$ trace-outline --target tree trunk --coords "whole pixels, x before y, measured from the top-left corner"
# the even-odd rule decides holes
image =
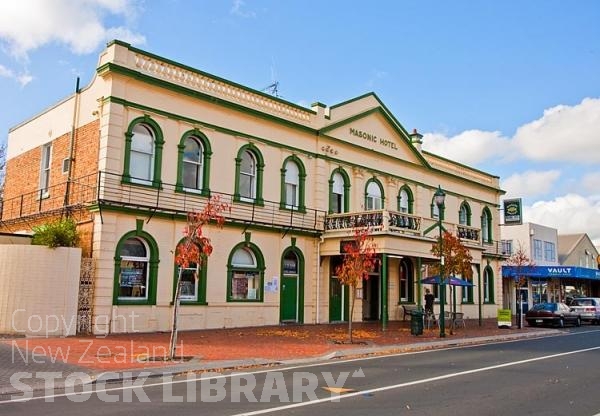
[[[355,303],[353,294],[355,289],[354,290],[354,286],[348,286],[351,292],[349,295],[349,300],[350,304],[348,322],[348,331],[349,343],[352,344],[353,342],[352,326],[352,322],[354,306]]]
[[[177,326],[178,316],[180,301],[180,296],[181,278],[182,270],[180,266],[179,270],[176,283],[175,290],[174,302],[172,318],[172,324],[170,341],[169,350],[169,359],[174,360],[176,355],[177,341]]]

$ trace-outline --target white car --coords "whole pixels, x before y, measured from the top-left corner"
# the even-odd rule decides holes
[[[580,316],[583,321],[588,321],[594,324],[600,324],[600,298],[594,297],[583,297],[579,298],[574,298],[570,306],[571,310],[577,312]]]

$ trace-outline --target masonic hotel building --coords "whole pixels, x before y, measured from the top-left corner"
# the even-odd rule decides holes
[[[456,288],[457,309],[470,319],[495,317],[502,302],[499,238],[499,178],[422,150],[422,136],[415,130],[408,132],[374,92],[332,105],[316,103],[309,109],[113,40],[101,54],[93,81],[62,101],[10,130],[5,195],[0,232],[28,231],[32,225],[67,214],[76,220],[82,236],[83,256],[94,260],[92,310],[95,333],[138,331],[164,331],[170,328],[177,269],[174,252],[182,240],[187,211],[201,210],[209,197],[217,195],[230,206],[223,229],[211,225],[203,229],[215,248],[205,265],[183,270],[179,329],[192,329],[270,325],[284,322],[325,323],[349,320],[349,295],[357,299],[353,320],[402,320],[402,305],[421,305],[425,287],[438,290],[419,282],[439,259],[430,252],[438,237],[439,224],[459,237],[473,257],[473,286]],[[337,281],[335,274],[344,242],[352,239],[354,224],[370,224],[379,261],[376,269],[353,295]],[[446,193],[444,206],[438,208],[433,199],[438,186]]]

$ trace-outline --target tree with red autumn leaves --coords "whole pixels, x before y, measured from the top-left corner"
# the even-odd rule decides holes
[[[448,231],[444,231],[438,241],[432,245],[431,253],[436,256],[444,259],[443,268],[439,262],[432,265],[432,272],[440,276],[441,284],[445,284],[444,281],[449,277],[458,275],[465,280],[472,280],[473,275],[472,264],[473,258],[469,251],[462,243],[458,237]],[[440,302],[445,302],[445,299],[440,299]],[[450,327],[450,332],[452,335],[452,327]],[[452,285],[449,289],[452,290]]]
[[[377,264],[376,246],[371,235],[372,233],[370,227],[358,227],[353,230],[353,239],[343,244],[343,260],[341,264],[336,267],[335,272],[340,283],[350,288],[349,304],[350,302],[350,312],[348,322],[348,331],[349,343],[353,343],[352,330],[352,321],[355,301],[354,297],[356,289],[363,279],[368,280],[370,272],[374,270]]]
[[[532,261],[527,254],[521,243],[519,242],[517,250],[506,260],[506,264],[513,267],[515,271],[513,280],[515,291],[516,293],[520,288],[526,284],[525,272],[531,267],[535,266],[535,262]],[[523,327],[522,318],[522,304],[517,305],[518,320],[517,324],[519,329]],[[519,300],[521,300],[521,295],[519,292]]]
[[[195,264],[201,268],[212,253],[213,247],[210,238],[205,235],[203,230],[204,226],[210,223],[214,223],[219,228],[223,227],[225,220],[223,213],[230,210],[229,204],[221,201],[219,196],[213,196],[207,202],[201,211],[188,212],[187,217],[187,221],[183,231],[184,237],[183,241],[177,247],[175,255],[175,261],[179,268],[175,289],[171,337],[169,351],[170,355],[170,359],[174,359],[177,341],[177,322],[180,299],[181,285],[181,271]]]
[[[468,280],[472,279],[473,273],[471,265],[473,259],[468,249],[462,243],[458,237],[448,231],[444,231],[442,235],[442,251],[440,254],[440,240],[432,245],[431,253],[437,257],[444,256],[443,276],[440,276],[441,279],[445,279],[450,276],[460,276],[464,279]],[[434,274],[440,274],[440,263],[432,264],[432,270]]]

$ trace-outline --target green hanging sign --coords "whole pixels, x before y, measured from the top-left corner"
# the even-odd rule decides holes
[[[521,197],[517,199],[506,199],[503,201],[504,221],[504,225],[518,225],[522,224],[522,202]]]

